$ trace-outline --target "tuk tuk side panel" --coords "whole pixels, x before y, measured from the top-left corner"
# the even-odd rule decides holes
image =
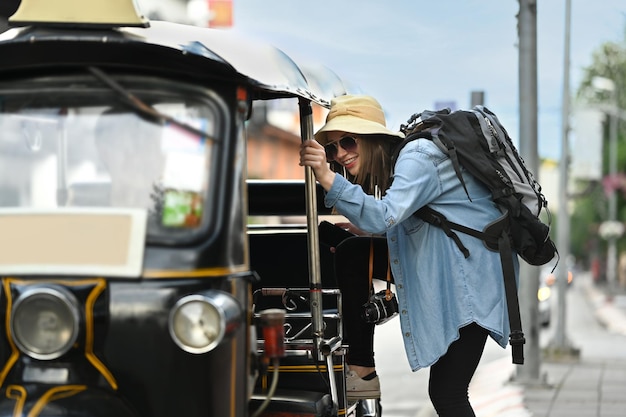
[[[233,276],[201,280],[156,280],[142,283],[140,289],[136,285],[125,283],[111,283],[111,322],[103,348],[104,361],[118,382],[120,395],[125,398],[138,409],[140,415],[163,417],[175,415],[196,416],[245,416],[247,412],[241,399],[246,399],[250,360],[247,319],[244,315],[238,324],[238,328],[230,339],[213,350],[203,354],[191,354],[180,349],[163,329],[167,329],[170,309],[178,299],[185,295],[211,290],[223,291],[235,296],[243,308],[250,308],[249,277]]]

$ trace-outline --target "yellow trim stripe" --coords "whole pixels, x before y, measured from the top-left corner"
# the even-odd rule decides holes
[[[75,395],[87,389],[87,386],[83,385],[69,385],[67,386],[59,386],[51,388],[43,395],[37,401],[26,417],[37,417],[48,403],[57,400]],[[27,397],[27,391],[23,386],[15,385],[10,385],[7,387],[6,394],[7,398],[15,400],[16,402],[13,412],[13,417],[22,417],[24,407]]]
[[[69,385],[67,386],[62,386],[54,387],[49,390],[37,401],[32,409],[28,414],[27,417],[37,417],[41,412],[47,403],[60,399],[75,395],[87,389],[86,385]]]
[[[15,400],[16,402],[13,412],[13,416],[22,416],[24,405],[26,401],[27,393],[26,389],[24,387],[16,385],[9,385],[7,388],[5,393],[7,398]]]
[[[208,268],[185,271],[177,270],[145,270],[143,274],[143,278],[200,278],[204,277],[208,278],[215,277],[220,277],[231,274],[249,271],[250,269],[248,265],[236,265],[238,266]]]
[[[100,373],[108,382],[114,390],[118,389],[117,383],[111,372],[106,367],[98,358],[93,351],[94,338],[94,334],[93,311],[96,300],[106,287],[106,281],[103,279],[98,279],[96,285],[87,297],[85,308],[86,333],[85,348],[85,355],[88,360]]]
[[[5,327],[7,338],[11,348],[11,354],[0,373],[0,387],[3,386],[5,380],[8,374],[19,357],[19,351],[14,343],[10,328],[11,313],[12,307],[12,295],[10,289],[10,285],[11,279],[5,279],[3,283],[6,296],[7,300],[7,308],[5,316],[6,318]]]
[[[314,365],[304,365],[284,366],[280,365],[279,368],[279,372],[294,373],[300,372],[305,373],[316,372],[314,373],[321,372],[326,372],[327,370],[326,365],[321,365],[318,367]],[[343,365],[333,365],[333,371],[335,372],[343,370]],[[274,367],[270,365],[268,368],[268,373],[274,370]]]

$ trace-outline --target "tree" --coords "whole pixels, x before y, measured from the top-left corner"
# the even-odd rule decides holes
[[[585,256],[590,256],[598,250],[605,250],[606,242],[599,240],[597,231],[599,224],[607,218],[607,196],[612,187],[618,191],[617,204],[617,219],[626,219],[626,136],[624,130],[626,120],[619,120],[618,125],[618,133],[617,176],[609,178],[609,116],[604,123],[603,146],[603,169],[604,181],[590,193],[576,201],[571,220],[572,228],[571,237],[572,253],[580,259]],[[584,70],[584,75],[580,86],[577,91],[577,100],[593,106],[607,106],[613,99],[608,91],[600,91],[593,86],[592,80],[596,77],[603,77],[612,80],[614,84],[615,102],[625,115],[626,103],[626,35],[622,43],[610,42],[602,44],[593,54],[592,64]],[[626,240],[621,238],[618,242],[618,253],[626,250]]]

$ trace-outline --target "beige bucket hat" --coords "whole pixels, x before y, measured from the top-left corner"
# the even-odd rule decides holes
[[[385,116],[381,106],[377,100],[370,96],[364,95],[345,95],[336,97],[331,100],[331,107],[326,119],[326,124],[313,135],[320,144],[325,145],[328,141],[327,136],[327,132],[332,131],[342,131],[357,134],[374,134],[391,136],[397,138],[404,138],[404,134],[400,132],[394,132],[386,128]]]

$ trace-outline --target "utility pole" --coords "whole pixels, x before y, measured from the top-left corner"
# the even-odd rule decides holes
[[[477,105],[484,105],[484,101],[485,93],[486,92],[477,90],[471,92],[470,103],[470,108],[472,108]]]
[[[619,110],[617,96],[617,87],[614,81],[611,96],[612,111],[610,122],[610,135],[609,174],[612,182],[615,180],[617,174],[618,138],[618,116]],[[607,282],[609,291],[613,292],[617,287],[617,247],[616,242],[621,233],[611,235],[608,242],[607,255]],[[617,221],[617,190],[613,188],[610,192],[609,199],[609,221],[614,225]]]
[[[519,130],[520,153],[528,168],[534,173],[538,173],[537,130],[538,121],[537,89],[537,0],[519,0],[520,8],[518,16],[519,58],[519,103],[520,107]],[[517,367],[516,380],[526,384],[540,384],[539,370],[540,366],[539,333],[538,306],[538,268],[520,261],[520,277],[519,294],[522,328],[526,341],[524,347],[525,365]]]
[[[571,346],[566,336],[566,301],[568,268],[567,261],[569,256],[570,234],[569,196],[568,191],[570,154],[569,149],[570,111],[570,52],[571,0],[565,0],[565,26],[564,49],[564,63],[562,107],[561,157],[559,164],[559,197],[557,233],[557,247],[559,251],[560,261],[556,269],[558,300],[558,316],[554,337],[545,353],[555,357],[579,357],[579,351]]]

